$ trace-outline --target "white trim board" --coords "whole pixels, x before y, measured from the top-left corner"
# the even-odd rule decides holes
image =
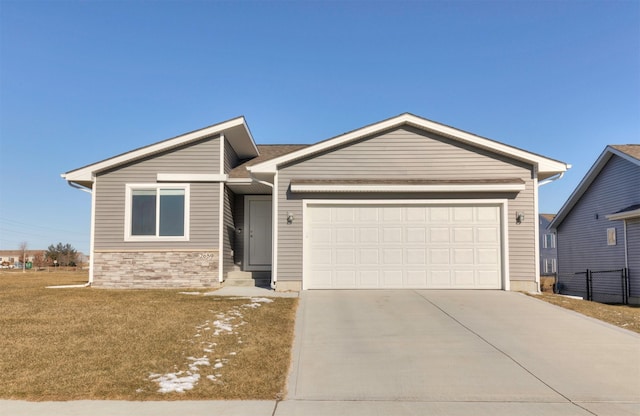
[[[348,193],[359,192],[409,193],[414,192],[444,192],[448,193],[465,192],[517,192],[525,189],[525,184],[439,184],[421,185],[417,184],[395,185],[359,184],[299,184],[291,183],[291,191],[301,193],[326,192],[344,192]]]

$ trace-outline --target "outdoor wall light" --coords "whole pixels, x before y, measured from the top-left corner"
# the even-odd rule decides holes
[[[524,213],[522,212],[516,212],[516,224],[520,224],[524,221],[525,217]]]
[[[287,212],[287,224],[292,224],[294,220],[294,216],[293,213],[289,212]]]

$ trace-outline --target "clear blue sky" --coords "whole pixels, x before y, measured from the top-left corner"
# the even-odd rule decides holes
[[[556,212],[607,144],[640,143],[640,1],[550,1],[294,2],[114,1],[0,1],[0,249],[15,249],[24,240],[35,250],[61,241],[89,253],[90,195],[70,188],[59,174],[132,149],[244,114],[258,143],[313,143],[406,111],[574,165],[563,180],[540,188],[540,212]]]

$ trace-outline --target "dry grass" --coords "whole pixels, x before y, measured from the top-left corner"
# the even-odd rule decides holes
[[[570,298],[554,294],[546,293],[542,293],[538,295],[531,295],[537,298],[562,307],[573,310],[580,313],[629,330],[640,333],[640,307],[628,305],[612,305]]]
[[[185,295],[176,290],[102,290],[87,288],[63,289],[45,289],[47,285],[86,283],[88,277],[82,273],[37,273],[5,272],[0,275],[0,398],[35,400],[121,399],[130,400],[272,399],[283,393],[289,364],[297,299],[279,298],[254,308],[244,306],[251,302],[246,299]],[[183,393],[158,393],[158,384],[150,380],[150,373],[163,374],[189,370],[190,357],[202,357],[206,355],[211,364],[197,367],[201,377],[194,388]],[[215,335],[214,321],[224,315],[234,327],[233,331]],[[217,359],[222,364],[222,368],[214,368]]]

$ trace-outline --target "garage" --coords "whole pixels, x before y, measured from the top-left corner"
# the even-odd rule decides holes
[[[354,202],[331,201],[307,204],[305,213],[304,264],[304,289],[426,289],[503,289],[502,204],[491,203],[375,202],[360,201]]]

